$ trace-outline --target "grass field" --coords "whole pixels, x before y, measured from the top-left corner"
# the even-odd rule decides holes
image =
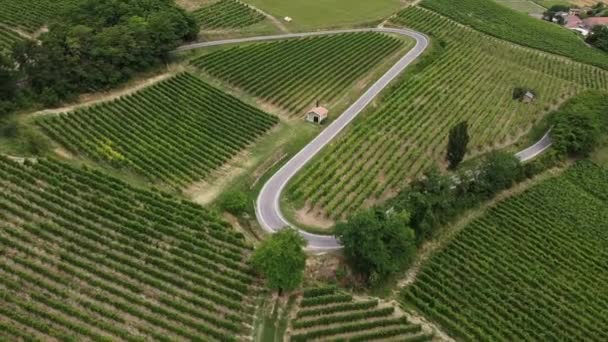
[[[383,34],[366,32],[331,35],[246,45],[242,47],[235,47],[208,54],[193,60],[192,64],[201,69],[206,73],[218,78],[235,87],[242,89],[255,96],[297,115],[302,115],[318,101],[327,106],[344,94],[359,80],[380,64],[382,60],[404,47],[403,40]]]
[[[576,34],[557,25],[545,21],[534,19],[527,15],[504,7],[493,1],[483,0],[463,0],[459,1],[445,0],[423,0],[420,5],[447,16],[459,22],[496,37],[534,48],[561,55],[586,63],[608,69],[608,54],[600,50],[588,47]]]
[[[278,119],[238,100],[209,85],[193,75],[184,73],[120,99],[68,113],[43,118],[37,122],[49,136],[75,154],[83,154],[97,161],[103,162],[118,168],[127,168],[153,180],[180,187],[202,179],[245,148],[277,123]]]
[[[265,16],[259,12],[251,8],[242,2],[234,0],[221,0],[217,2],[199,9],[194,12],[194,15],[203,29],[240,29],[257,23],[265,20]]]
[[[538,15],[543,13],[547,9],[531,0],[494,0],[497,2],[512,9],[525,13]]]
[[[483,341],[584,341],[603,341],[608,339],[608,289],[605,285],[608,279],[608,171],[588,162],[581,162],[560,176],[545,181],[522,194],[504,201],[467,226],[442,250],[432,257],[422,270],[414,284],[402,292],[402,299],[407,305],[411,305],[461,339]]]
[[[592,66],[570,62],[565,62],[563,58],[514,45],[457,25],[452,21],[422,8],[410,8],[400,13],[394,22],[426,33],[434,37],[436,43],[427,59],[406,71],[406,76],[384,95],[384,100],[378,108],[365,114],[300,173],[289,186],[286,207],[290,205],[337,219],[364,207],[390,197],[393,189],[400,187],[434,163],[441,163],[445,157],[448,133],[451,127],[461,120],[469,120],[471,138],[470,147],[473,153],[509,144],[565,99],[587,88],[608,89],[608,73]],[[512,100],[513,88],[522,85],[535,89],[538,95],[534,103],[527,104]]]
[[[285,23],[288,28],[296,30],[306,30],[333,27],[351,26],[361,24],[380,21],[397,11],[400,7],[400,0],[317,0],[313,1],[307,0],[249,0],[247,2],[267,12],[281,20],[288,16],[294,19],[291,23]]]
[[[432,335],[422,332],[420,325],[409,323],[406,318],[399,314],[391,304],[379,304],[378,299],[357,300],[353,299],[352,295],[341,292],[333,286],[323,287],[307,288],[303,290],[303,295],[291,326],[292,330],[290,340],[295,342],[306,341],[340,341],[344,340],[355,341],[388,340],[397,341],[428,341],[432,340]]]
[[[254,309],[254,278],[246,262],[251,250],[230,226],[202,207],[159,193],[139,190],[100,173],[75,168],[53,161],[41,160],[22,165],[0,156],[0,300],[0,340],[65,340],[129,341],[152,340],[237,340],[238,336],[250,336]]]
[[[57,1],[49,0],[0,0],[0,23],[10,27],[15,27],[27,32],[32,33],[40,28],[61,11],[62,8],[75,0],[61,0]]]

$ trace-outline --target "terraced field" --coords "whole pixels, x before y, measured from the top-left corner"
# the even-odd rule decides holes
[[[74,153],[81,153],[97,161],[108,163],[118,168],[129,168],[152,180],[180,186],[202,179],[246,147],[278,122],[277,118],[261,111],[209,85],[195,76],[185,73],[149,87],[133,95],[126,96],[118,100],[43,119],[37,122],[48,135]]]
[[[290,341],[339,341],[343,340],[354,341],[388,340],[411,341],[430,341],[432,336],[421,331],[421,326],[408,323],[407,319],[399,314],[392,305],[379,304],[378,300],[356,300],[350,295],[339,291],[334,287],[305,288],[295,319],[291,323],[292,332],[290,337]]]
[[[462,232],[424,266],[413,285],[401,293],[402,300],[413,306],[463,340],[494,341],[603,341],[608,339],[608,289],[605,285],[608,279],[608,171],[588,162],[581,162],[561,176],[545,181],[522,194],[504,201],[464,228]]]
[[[329,104],[347,92],[354,83],[366,75],[384,59],[404,46],[402,40],[380,33],[365,32],[328,35],[239,46],[208,54],[196,59],[192,63],[206,72],[271,103],[301,116],[318,100],[323,104]]]
[[[203,29],[236,29],[246,27],[255,24],[264,20],[265,16],[247,5],[236,0],[220,0],[220,1],[195,11],[194,14]]]
[[[395,17],[394,22],[434,36],[437,44],[433,53],[434,59],[422,63],[423,67],[415,68],[387,93],[381,106],[353,123],[345,133],[323,151],[289,186],[288,196],[297,205],[332,218],[340,218],[365,206],[390,196],[391,190],[403,185],[410,178],[416,176],[435,162],[441,163],[444,159],[449,129],[461,120],[468,120],[472,139],[470,145],[474,153],[488,147],[507,143],[529,128],[549,111],[567,98],[587,89],[608,89],[608,73],[598,68],[573,62],[535,50],[519,47],[461,26],[446,18],[421,8],[408,8]],[[528,104],[512,100],[512,90],[518,86],[528,86],[539,94],[535,102]]]
[[[608,69],[608,54],[598,49],[588,47],[585,42],[570,31],[559,26],[542,20],[535,20],[527,15],[504,7],[491,0],[463,0],[459,1],[447,0],[423,0],[420,5],[424,7],[449,17],[459,22],[496,37],[526,46],[565,56],[575,60]]]
[[[45,24],[68,4],[75,0],[0,0],[0,24],[10,27],[18,28],[26,32],[32,33],[36,31]]]
[[[202,207],[161,194],[135,189],[122,182],[99,173],[75,168],[53,161],[41,160],[22,165],[0,156],[0,300],[0,340],[64,340],[130,341],[153,340],[171,341],[182,340],[234,340],[252,333],[244,324],[252,322],[253,308],[252,297],[256,289],[252,286],[253,276],[245,261],[251,250],[230,226]]]

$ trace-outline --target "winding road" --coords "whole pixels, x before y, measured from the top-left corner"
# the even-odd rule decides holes
[[[280,197],[287,184],[302,168],[330,142],[351,122],[397,77],[429,47],[429,40],[424,34],[407,29],[385,28],[368,28],[364,29],[336,30],[302,33],[296,33],[225,40],[196,43],[180,47],[176,51],[184,51],[213,46],[295,38],[299,38],[331,34],[365,32],[378,32],[396,34],[411,37],[416,41],[416,45],[392,67],[343,113],[310,142],[275,173],[264,185],[256,201],[256,216],[262,228],[269,233],[274,233],[286,227],[294,227],[282,214],[280,206]],[[300,234],[308,241],[307,250],[312,251],[324,251],[340,249],[341,245],[334,236],[312,234],[299,229]],[[538,143],[516,155],[520,160],[525,161],[533,158],[551,146],[551,140],[548,133]]]

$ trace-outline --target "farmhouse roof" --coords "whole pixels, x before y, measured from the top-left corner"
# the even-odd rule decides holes
[[[328,113],[328,109],[324,108],[326,107],[318,106],[320,107],[316,107],[310,110],[310,114],[311,113],[315,114],[322,118],[327,117]]]
[[[535,97],[533,93],[529,91],[528,90],[524,96],[529,98],[533,98]]]
[[[577,15],[569,15],[567,19],[566,27],[571,29],[576,28],[580,28],[578,27],[582,26],[583,22]]]
[[[592,17],[588,18],[583,20],[583,21],[586,26],[590,28],[593,28],[594,26],[601,25],[608,25],[608,17]]]

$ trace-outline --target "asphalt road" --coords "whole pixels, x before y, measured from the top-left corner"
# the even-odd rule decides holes
[[[416,45],[404,56],[343,113],[284,165],[265,183],[256,201],[256,215],[260,224],[265,231],[272,233],[287,227],[296,227],[285,219],[280,209],[280,197],[288,182],[326,145],[330,142],[353,120],[398,76],[425,51],[429,44],[429,39],[423,34],[407,29],[381,28],[370,28],[364,29],[338,30],[287,34],[244,38],[197,43],[183,46],[176,51],[184,51],[207,47],[232,44],[307,37],[332,34],[360,32],[379,32],[403,35],[411,37],[416,41]],[[332,236],[312,234],[299,229],[300,234],[308,241],[307,249],[313,251],[337,250],[341,248],[339,241]],[[521,161],[530,160],[551,146],[551,140],[548,132],[541,140],[534,145],[516,154]]]

